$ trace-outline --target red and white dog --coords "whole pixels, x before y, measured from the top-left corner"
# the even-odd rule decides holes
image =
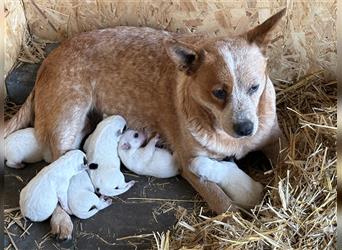
[[[201,180],[189,171],[188,165],[195,156],[205,156],[219,160],[227,156],[234,156],[240,158],[252,150],[261,149],[278,139],[280,134],[276,114],[274,87],[266,72],[267,60],[263,52],[267,42],[267,36],[286,11],[282,10],[258,26],[242,35],[234,37],[218,37],[212,38],[203,34],[180,34],[147,28],[119,27],[83,33],[65,41],[46,58],[39,69],[34,89],[18,113],[5,126],[5,136],[33,122],[39,142],[51,150],[53,161],[65,152],[79,147],[79,140],[86,134],[89,121],[88,114],[94,111],[111,115],[122,115],[127,121],[127,126],[136,130],[145,130],[150,135],[158,133],[175,156],[184,176],[209,204],[212,209],[219,213],[227,210],[231,204],[229,197],[214,183]],[[69,231],[60,225],[60,230]]]

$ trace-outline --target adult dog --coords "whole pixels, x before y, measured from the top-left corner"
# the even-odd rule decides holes
[[[40,143],[49,147],[54,160],[69,150],[78,148],[89,122],[87,115],[94,110],[110,115],[122,115],[128,122],[127,126],[138,131],[144,129],[151,134],[158,133],[175,155],[183,175],[209,204],[212,209],[219,213],[226,211],[231,205],[229,197],[214,183],[202,181],[192,174],[187,167],[192,158],[200,155],[218,159],[233,155],[237,158],[241,158],[251,150],[260,149],[277,140],[279,133],[275,104],[275,91],[266,71],[267,60],[263,52],[267,42],[267,36],[286,11],[282,10],[255,28],[239,36],[211,38],[202,34],[179,34],[147,28],[126,27],[98,30],[81,34],[65,41],[46,58],[39,69],[34,89],[18,113],[5,126],[5,136],[16,130],[26,127],[33,122]],[[68,231],[60,225],[61,230]]]

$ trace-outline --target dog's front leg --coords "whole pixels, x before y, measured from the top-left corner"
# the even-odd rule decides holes
[[[236,204],[246,209],[252,208],[260,202],[263,196],[263,187],[260,183],[255,181],[238,167],[234,162],[227,162],[214,160],[209,158],[205,156],[198,156],[191,161],[190,168],[191,171],[202,179],[217,183],[232,200]]]
[[[233,205],[232,201],[220,187],[216,183],[207,181],[203,181],[198,177],[192,173],[188,167],[184,167],[181,172],[181,174],[192,186],[201,196],[208,204],[211,209],[218,214],[226,212],[227,210],[232,211],[237,211],[237,208]]]

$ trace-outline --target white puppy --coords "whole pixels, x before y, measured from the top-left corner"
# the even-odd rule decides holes
[[[76,216],[81,219],[86,219],[94,215],[99,211],[111,205],[112,201],[111,199],[104,199],[104,197],[99,198],[95,193],[94,187],[87,172],[84,171],[72,177],[68,190],[68,205],[72,213]]]
[[[260,203],[263,196],[263,187],[260,183],[255,181],[238,167],[234,162],[217,161],[204,156],[200,156],[193,159],[190,165],[190,170],[195,174],[204,180],[206,180],[217,183],[227,194],[236,204],[244,208],[251,208]]]
[[[126,122],[122,116],[109,116],[99,123],[94,131],[87,139],[84,146],[84,149],[87,155],[89,166],[89,174],[96,191],[101,194],[107,196],[113,196],[121,194],[129,190],[134,185],[134,181],[127,182],[126,184],[124,176],[120,170],[120,160],[117,151],[118,143],[126,124]]]
[[[155,147],[160,137],[157,136],[151,139],[145,147],[141,147],[145,141],[146,137],[143,133],[132,130],[127,130],[122,136],[120,140],[118,150],[119,156],[125,166],[130,170],[137,174],[153,176],[159,178],[167,178],[175,176],[178,174],[178,168],[175,163],[175,161],[171,153],[164,149],[159,148]]]
[[[43,221],[50,217],[59,202],[62,208],[69,213],[67,193],[70,180],[73,176],[85,170],[87,166],[87,161],[84,153],[79,150],[73,150],[68,152],[52,163],[44,168],[24,187],[20,193],[20,198],[19,202],[22,215],[32,221]]]
[[[36,139],[35,132],[34,128],[28,128],[19,130],[11,134],[6,138],[4,142],[5,146],[5,158],[7,166],[13,168],[21,168],[25,167],[24,162],[29,163],[40,162],[38,161],[44,160],[47,162],[51,162],[51,155],[48,150],[43,150]]]

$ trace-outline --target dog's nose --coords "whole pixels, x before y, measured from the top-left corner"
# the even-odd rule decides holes
[[[252,134],[254,125],[250,120],[244,120],[244,121],[237,123],[233,124],[233,128],[236,134],[240,136],[248,136]]]

